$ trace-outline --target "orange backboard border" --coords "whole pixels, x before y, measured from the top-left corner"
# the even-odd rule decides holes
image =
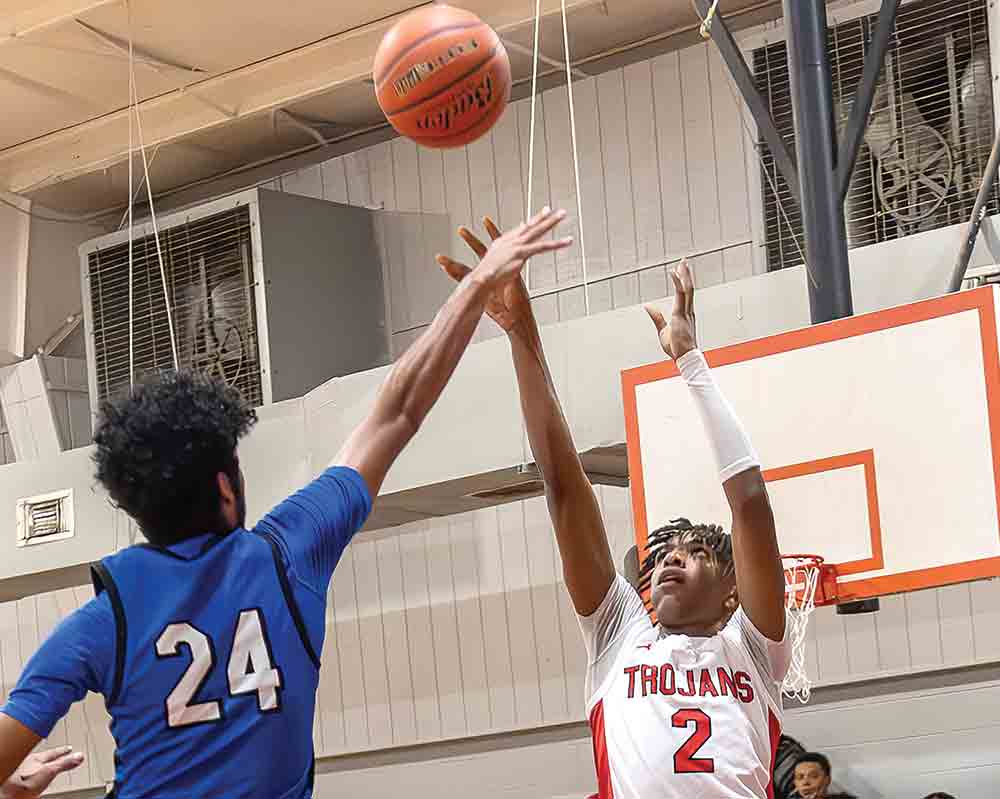
[[[975,310],[978,314],[982,347],[996,506],[1000,513],[1000,354],[998,350],[996,313],[993,288],[989,286],[831,322],[706,351],[705,357],[711,367],[723,366]],[[645,551],[649,533],[635,389],[642,384],[680,377],[675,364],[668,360],[622,371],[622,384],[628,460],[636,542],[642,555]],[[1000,557],[991,557],[937,567],[863,579],[838,582],[838,601],[849,601],[943,585],[1000,576]],[[859,574],[883,568],[881,531],[873,451],[868,451],[838,455],[810,462],[764,470],[765,479],[770,481],[837,468],[860,465],[865,467],[870,532],[872,537],[872,558],[838,565],[839,576]]]

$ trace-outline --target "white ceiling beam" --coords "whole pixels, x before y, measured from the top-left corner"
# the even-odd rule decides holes
[[[146,147],[167,143],[230,121],[271,111],[330,91],[338,86],[363,80],[370,75],[371,62],[383,35],[397,18],[389,18],[321,41],[149,99],[140,104]],[[128,158],[128,108],[123,109],[0,151],[0,187],[19,192],[109,167]],[[534,0],[507,0],[498,9],[496,0],[474,0],[463,4],[493,26],[501,35],[534,23]],[[568,14],[601,5],[602,0],[567,0]],[[542,14],[547,17],[560,13],[560,0],[542,0]]]
[[[505,39],[504,44],[507,49],[527,56],[534,57],[534,52],[533,48],[527,47],[515,42]],[[538,61],[547,65],[565,70],[565,60],[561,61],[548,56],[539,50],[538,57]],[[571,66],[571,73],[575,79],[580,80],[591,77],[589,74],[574,66]]]
[[[0,39],[0,45],[16,41],[21,37],[74,19],[96,9],[106,6],[119,4],[123,0],[49,0],[45,2],[38,2],[33,7],[10,13],[0,13],[0,31],[4,32]]]
[[[166,70],[175,71],[191,74],[204,74],[205,70],[196,67],[183,65],[160,58],[132,44],[131,57],[138,63],[149,67],[159,72]],[[75,23],[107,48],[122,58],[127,60],[130,56],[129,43],[107,33],[76,18]]]
[[[87,99],[71,93],[53,85],[32,79],[14,71],[0,67],[0,80],[23,89],[43,95],[57,102],[70,104],[75,107],[83,109],[91,113],[96,113],[96,107]]]

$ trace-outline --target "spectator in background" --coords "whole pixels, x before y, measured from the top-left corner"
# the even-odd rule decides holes
[[[774,799],[792,799],[796,796],[794,783],[795,767],[799,757],[807,751],[801,743],[787,735],[781,734],[775,756],[772,781],[774,792]]]
[[[802,799],[855,799],[851,795],[844,793],[830,793],[832,774],[831,766],[827,757],[821,754],[813,752],[809,752],[800,755],[796,760],[794,772],[794,781],[795,791],[793,796]]]

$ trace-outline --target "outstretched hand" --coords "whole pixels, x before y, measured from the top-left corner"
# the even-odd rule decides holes
[[[28,755],[12,777],[0,787],[0,799],[33,799],[41,795],[58,775],[76,768],[83,763],[84,755],[80,752],[74,752],[71,747],[60,747],[60,748],[45,750]]]
[[[490,293],[486,306],[486,313],[508,334],[531,313],[530,298],[519,269],[516,277],[499,285]],[[472,272],[488,267],[487,259],[506,237],[526,226],[524,224],[505,236],[490,217],[485,217],[484,225],[492,243],[489,248],[465,226],[459,228],[459,235],[479,259],[480,265],[474,269],[445,255],[437,255],[436,260],[445,272],[458,283]],[[544,240],[535,242],[532,255],[564,248],[572,244],[572,239],[565,238],[557,241]],[[552,227],[566,217],[563,211],[554,214],[547,208],[537,217],[556,217]],[[532,225],[533,220],[526,225]]]
[[[645,309],[656,327],[661,346],[667,355],[676,360],[697,347],[695,314],[694,309],[694,282],[689,263],[684,259],[678,267],[670,272],[675,291],[673,307],[669,323],[665,318],[662,312],[651,305],[646,305]]]

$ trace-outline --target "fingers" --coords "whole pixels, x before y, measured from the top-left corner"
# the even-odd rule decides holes
[[[547,240],[535,241],[525,245],[521,250],[524,258],[529,259],[534,256],[539,254],[561,250],[566,248],[572,245],[573,241],[572,236],[557,240]]]
[[[46,774],[49,783],[59,774],[73,770],[79,767],[84,761],[86,756],[81,752],[71,752],[48,763],[40,769],[39,776]]]
[[[33,774],[22,776],[24,786],[36,794],[40,794],[61,774],[77,768],[84,762],[84,756],[82,752],[67,752],[65,748],[61,750],[51,750],[56,752],[56,757],[43,764]]]
[[[533,241],[547,234],[566,218],[566,210],[559,210],[554,212],[546,208],[545,213],[528,225],[527,229],[522,233],[523,237],[529,241]]]
[[[34,753],[34,758],[42,763],[48,763],[73,752],[72,746],[63,746],[56,748],[40,751]]]
[[[682,261],[678,269],[678,275],[684,288],[685,310],[688,315],[693,314],[694,302],[694,293],[695,289],[694,284],[693,274],[688,261],[685,257]]]
[[[678,273],[687,291],[693,291],[694,288],[693,275],[688,259],[684,258],[681,262],[678,269]]]
[[[668,327],[668,323],[660,310],[650,305],[645,305],[644,308],[647,313],[654,324],[658,332],[660,332]]]
[[[458,234],[475,253],[481,260],[486,254],[488,248],[472,232],[463,226],[459,228]]]
[[[492,219],[488,216],[484,218],[484,226],[492,240],[495,241],[501,237],[502,233]]]
[[[458,283],[472,270],[467,266],[447,256],[438,254],[435,259],[444,271]]]

